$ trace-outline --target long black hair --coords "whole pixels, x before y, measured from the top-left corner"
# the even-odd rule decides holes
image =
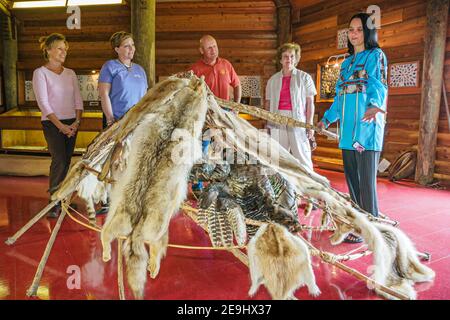
[[[371,19],[369,14],[365,13],[357,13],[359,14],[355,14],[351,19],[350,18],[349,25],[353,19],[358,18],[361,20],[363,29],[365,50],[369,49],[378,48],[379,48],[377,30],[374,25],[373,20],[371,21],[372,23],[370,27],[368,25],[368,20]],[[354,53],[354,47],[351,43],[349,39],[348,40],[348,53],[351,55],[355,54]]]

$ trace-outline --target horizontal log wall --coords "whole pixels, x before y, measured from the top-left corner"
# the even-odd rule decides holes
[[[274,60],[277,46],[276,25],[276,9],[273,1],[216,1],[212,2],[179,2],[157,3],[156,22],[156,77],[165,76],[185,70],[201,57],[198,51],[199,38],[207,32],[217,38],[221,56],[230,60],[239,75],[258,75],[263,77],[263,87],[268,78],[275,72]],[[18,68],[29,72],[43,64],[42,55],[38,47],[38,37],[53,32],[59,32],[66,35],[70,45],[66,66],[78,70],[99,69],[105,61],[115,56],[109,46],[108,39],[113,32],[120,30],[130,31],[130,10],[128,6],[81,7],[81,30],[67,30],[66,21],[69,14],[65,13],[65,9],[48,9],[17,11],[15,13],[20,21],[19,32],[19,59]]]
[[[346,49],[338,50],[336,44],[338,30],[346,28],[352,15],[365,10],[370,5],[378,5],[381,10],[381,28],[379,32],[379,43],[386,54],[389,63],[420,61],[419,79],[421,77],[424,45],[424,28],[426,20],[426,2],[421,0],[387,1],[362,0],[348,1],[313,1],[311,6],[304,7],[301,0],[293,0],[294,12],[294,40],[302,46],[302,59],[299,67],[307,72],[316,74],[317,63],[326,62],[329,56],[346,52]],[[402,151],[412,147],[418,143],[418,129],[420,113],[420,100],[421,82],[418,87],[406,89],[389,89],[387,124],[386,137],[384,146],[383,157],[392,162]],[[315,162],[323,167],[342,170],[341,154],[336,143],[330,142],[318,137],[319,146],[314,154]],[[323,116],[324,111],[332,104],[328,102],[317,103],[319,119]],[[445,148],[441,142],[438,149],[440,162],[442,161]],[[447,62],[446,73],[448,81],[447,89],[450,88],[450,66]],[[450,141],[440,128],[440,139]],[[437,171],[444,168],[438,166]],[[440,123],[445,125],[444,120]]]

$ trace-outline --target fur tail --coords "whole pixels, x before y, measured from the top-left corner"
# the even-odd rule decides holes
[[[417,259],[418,260],[412,260],[411,263],[411,268],[412,272],[408,275],[410,279],[414,281],[415,282],[425,282],[432,281],[435,277],[435,273],[432,269],[427,266],[423,264]]]
[[[128,283],[136,299],[142,300],[144,296],[144,290],[147,278],[147,269],[148,253],[143,240],[141,239],[137,239],[132,235],[130,239],[126,243],[124,247],[124,253],[126,261],[126,269]]]

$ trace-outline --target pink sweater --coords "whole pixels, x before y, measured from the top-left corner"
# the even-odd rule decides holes
[[[32,80],[33,86],[33,90],[35,94],[38,105],[42,113],[41,120],[48,120],[47,115],[54,113],[57,118],[61,120],[68,119],[76,117],[76,110],[83,110],[83,103],[76,75],[72,69],[64,68],[63,72],[59,75],[42,66],[34,71]]]
[[[290,86],[291,76],[283,76],[282,81],[282,85],[280,93],[280,97],[278,109],[281,110],[292,110],[292,106],[290,90]]]

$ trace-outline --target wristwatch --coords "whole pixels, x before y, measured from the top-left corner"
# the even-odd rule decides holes
[[[75,123],[78,125],[80,125],[80,120],[75,120],[74,124]]]

